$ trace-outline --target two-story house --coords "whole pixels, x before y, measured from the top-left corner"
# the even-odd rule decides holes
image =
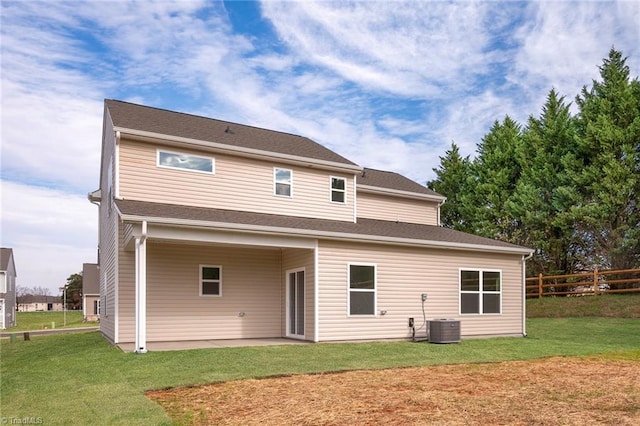
[[[462,336],[521,336],[525,334],[524,287],[524,265],[529,249],[439,227],[439,208],[446,198],[396,173],[364,168],[311,140],[301,136],[113,100],[105,100],[100,189],[88,195],[90,200],[99,205],[100,230],[99,259],[102,334],[113,343],[135,343],[136,352],[147,352],[147,342],[282,337],[318,342],[348,340],[410,338],[409,317],[419,323],[425,317],[459,319]]]
[[[12,248],[0,248],[0,329],[10,328],[16,326],[16,278],[17,276]]]
[[[83,321],[88,322],[94,322],[99,320],[100,312],[100,295],[99,291],[100,287],[99,278],[99,270],[97,264],[89,263],[83,263],[82,284],[82,295],[83,317]]]

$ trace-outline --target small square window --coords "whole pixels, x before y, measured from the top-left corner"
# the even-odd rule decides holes
[[[330,178],[331,186],[331,201],[338,203],[346,203],[346,181],[344,178],[332,177]]]
[[[501,314],[501,271],[468,270],[460,270],[460,314]]]
[[[222,285],[221,278],[221,266],[204,266],[200,265],[200,296],[221,296]]]
[[[288,169],[274,168],[274,194],[284,196],[291,197],[292,193],[292,171]]]

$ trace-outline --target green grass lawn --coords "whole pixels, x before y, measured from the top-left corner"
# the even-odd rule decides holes
[[[16,312],[17,326],[4,330],[4,332],[14,332],[40,330],[57,328],[95,327],[99,324],[95,322],[91,322],[83,323],[83,311],[66,311],[66,327],[65,324],[65,313],[62,311],[49,311],[47,312]]]
[[[527,299],[527,316],[530,318],[542,318],[577,317],[604,317],[627,318],[640,318],[640,293],[632,293],[628,294],[607,294],[572,297],[545,297],[538,299]]]
[[[459,363],[473,363],[531,359],[556,355],[567,356],[602,354],[611,357],[624,357],[640,361],[640,320],[621,318],[542,318],[528,320],[529,337],[464,340],[461,344],[439,345],[426,343],[392,342],[342,344],[319,344],[265,347],[219,348],[186,351],[152,352],[142,355],[124,353],[104,340],[99,333],[74,334],[51,336],[34,336],[31,341],[2,342],[1,354],[0,417],[9,418],[40,417],[45,424],[171,424],[161,407],[144,396],[145,390],[202,384],[236,379],[305,373]]]

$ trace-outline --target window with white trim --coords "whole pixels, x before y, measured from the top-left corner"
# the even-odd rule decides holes
[[[334,177],[330,177],[331,195],[331,201],[338,203],[346,203],[346,181],[344,178]]]
[[[158,150],[157,153],[157,167],[176,169],[202,173],[213,174],[215,171],[215,166],[214,159],[210,157],[166,151]]]
[[[349,304],[348,309],[349,315],[375,315],[376,309],[376,266],[371,264],[348,264],[349,298]]]
[[[7,277],[5,272],[0,272],[0,293],[7,293]]]
[[[200,265],[200,296],[213,296],[220,297],[222,293],[222,287],[221,266]]]
[[[292,195],[292,170],[288,169],[278,168],[274,168],[274,194],[277,195],[291,197]]]
[[[462,269],[460,272],[460,314],[501,314],[501,271],[491,270],[467,269]]]

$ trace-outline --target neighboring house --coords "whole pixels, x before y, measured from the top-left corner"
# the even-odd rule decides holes
[[[17,275],[14,261],[13,250],[10,248],[0,248],[0,329],[10,328],[16,326],[16,279]]]
[[[82,286],[82,293],[83,315],[84,322],[94,322],[99,320],[100,310],[100,294],[99,290],[100,286],[99,279],[99,270],[97,264],[83,263]]]
[[[410,337],[409,317],[422,323],[422,293],[426,293],[426,318],[460,319],[461,336],[525,336],[524,267],[530,249],[439,227],[439,210],[446,198],[396,173],[363,168],[306,137],[112,100],[105,101],[100,188],[88,196],[99,207],[100,236],[99,253],[101,309],[100,330],[113,343],[135,342],[136,351],[145,353],[149,341],[166,341],[285,337],[316,342],[369,339],[402,339]]]
[[[63,311],[63,304],[60,296],[25,295],[19,298],[18,307],[18,312],[35,312],[58,311]]]

